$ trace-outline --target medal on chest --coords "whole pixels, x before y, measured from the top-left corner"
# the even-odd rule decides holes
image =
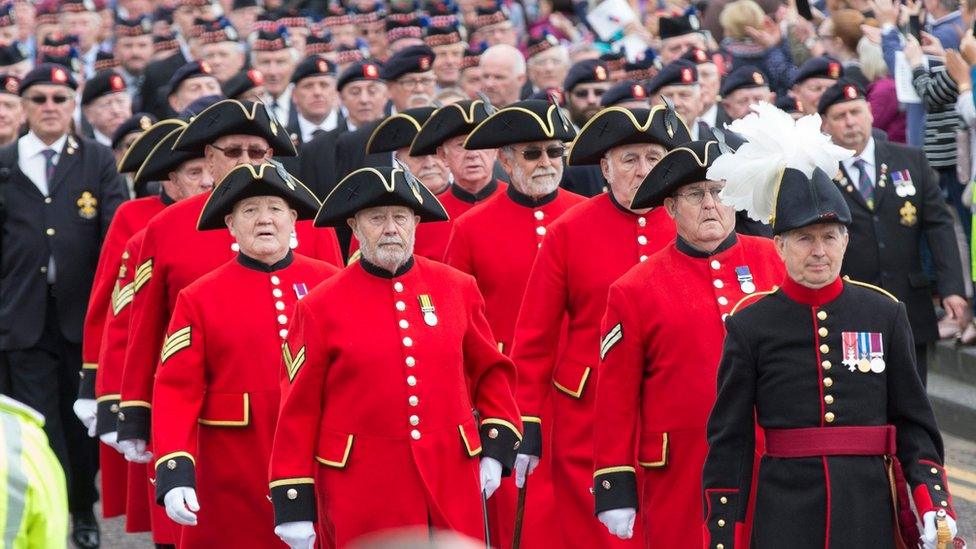
[[[741,291],[746,294],[751,294],[755,292],[756,288],[753,277],[748,266],[737,266],[735,270]]]
[[[842,332],[843,363],[852,371],[858,370],[862,373],[882,373],[886,367],[884,359],[883,339],[881,333],[871,332]]]
[[[438,321],[433,303],[429,294],[421,294],[417,297],[419,302],[424,321],[428,326],[433,327],[437,325]]]
[[[916,195],[916,188],[911,178],[910,172],[907,170],[899,170],[891,173],[891,180],[895,188],[895,192],[898,197],[903,198]]]
[[[301,299],[307,295],[308,291],[307,287],[305,283],[300,282],[300,283],[293,284],[293,288],[297,299]]]

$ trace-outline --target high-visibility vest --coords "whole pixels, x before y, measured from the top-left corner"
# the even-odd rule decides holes
[[[61,466],[51,449],[43,429],[44,417],[26,405],[0,394],[0,549],[62,548],[66,546],[68,523],[68,508],[65,476]]]

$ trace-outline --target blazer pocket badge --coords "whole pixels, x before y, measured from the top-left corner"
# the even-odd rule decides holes
[[[87,220],[94,219],[97,215],[97,210],[98,200],[88,191],[84,191],[76,202],[76,203],[79,208],[78,212],[80,217]]]
[[[901,217],[899,222],[904,226],[911,227],[917,224],[918,220],[917,213],[917,209],[911,202],[906,200],[903,206],[899,211]]]

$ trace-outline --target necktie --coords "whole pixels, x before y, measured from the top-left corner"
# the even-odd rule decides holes
[[[873,204],[874,190],[872,182],[866,170],[866,164],[863,158],[857,158],[854,163],[854,165],[858,171],[858,189],[868,206],[873,208]]]
[[[53,181],[56,165],[54,158],[57,153],[55,150],[49,148],[42,151],[41,152],[45,159],[45,175],[46,177],[45,182],[48,187],[48,192],[50,192],[50,186]]]

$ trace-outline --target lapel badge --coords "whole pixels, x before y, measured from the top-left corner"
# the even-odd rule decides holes
[[[77,206],[79,206],[79,216],[89,220],[95,218],[97,214],[97,207],[98,201],[89,191],[85,191],[76,202]]]
[[[915,196],[917,191],[912,180],[908,170],[899,170],[891,173],[891,178],[892,182],[895,186],[895,193],[901,198],[905,198],[911,196]]]
[[[882,373],[886,367],[883,357],[884,353],[882,334],[875,332],[842,332],[843,364],[847,366],[852,373],[855,369],[863,373],[873,372]]]
[[[433,305],[431,298],[429,294],[421,294],[417,297],[419,302],[424,321],[427,325],[433,327],[437,325],[438,319],[435,313],[435,308]]]
[[[748,266],[737,266],[735,270],[740,287],[743,293],[747,294],[751,294],[755,292],[756,288],[753,277]]]
[[[903,226],[910,227],[916,225],[918,220],[917,215],[917,209],[910,201],[906,200],[904,206],[899,211],[901,217],[900,222]]]
[[[306,284],[302,282],[297,283],[293,284],[293,288],[297,298],[300,300],[308,294],[308,290]]]

